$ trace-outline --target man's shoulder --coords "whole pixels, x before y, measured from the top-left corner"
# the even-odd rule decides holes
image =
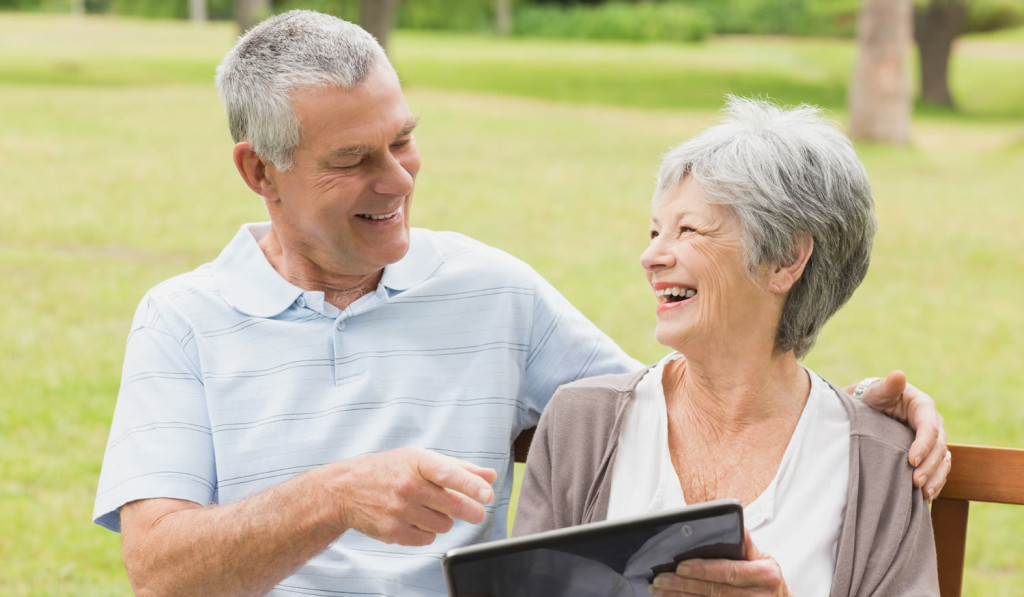
[[[179,303],[187,297],[206,294],[215,292],[216,288],[212,268],[212,263],[206,263],[192,270],[175,275],[156,284],[147,291],[144,300],[148,300],[162,303],[167,302]]]
[[[532,269],[525,262],[503,250],[457,232],[451,231],[441,231],[425,229],[415,229],[415,234],[432,243],[443,256],[447,264],[463,267],[483,268],[496,266],[520,271],[533,273]]]
[[[191,320],[196,315],[208,314],[219,307],[229,308],[221,297],[214,279],[211,263],[206,263],[191,271],[176,275],[157,284],[148,290],[142,298],[137,309],[134,327],[145,325],[153,325],[158,319],[166,322],[178,318],[177,314]]]

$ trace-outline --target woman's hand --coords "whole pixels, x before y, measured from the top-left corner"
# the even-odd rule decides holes
[[[741,596],[746,597],[787,597],[789,593],[778,564],[773,558],[757,549],[751,539],[749,532],[745,530],[745,539],[747,560],[742,561],[722,559],[688,560],[681,562],[674,573],[664,573],[655,578],[650,590],[653,595],[661,597],[700,596],[715,597]]]

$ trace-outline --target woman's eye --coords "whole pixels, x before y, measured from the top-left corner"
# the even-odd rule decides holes
[[[650,232],[650,239],[653,240],[658,237],[658,232],[653,230],[651,231]]]
[[[681,226],[679,231],[681,235],[697,231],[694,228],[686,226]]]

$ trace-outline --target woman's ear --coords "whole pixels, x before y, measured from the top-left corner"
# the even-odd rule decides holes
[[[813,252],[814,240],[809,234],[800,239],[795,247],[791,256],[786,262],[778,264],[768,275],[768,287],[772,292],[782,294],[788,292],[802,275],[808,261]]]
[[[276,171],[272,164],[268,164],[264,159],[257,155],[249,142],[243,141],[236,144],[233,149],[233,159],[239,173],[248,187],[268,201],[276,201],[278,197],[276,186],[272,176]]]

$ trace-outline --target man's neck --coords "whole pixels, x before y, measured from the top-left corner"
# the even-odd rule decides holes
[[[281,243],[272,226],[270,230],[258,243],[269,263],[286,281],[307,291],[323,291],[325,301],[342,311],[361,297],[375,291],[383,274],[383,269],[367,274],[343,274],[329,271],[298,251],[290,250]]]

